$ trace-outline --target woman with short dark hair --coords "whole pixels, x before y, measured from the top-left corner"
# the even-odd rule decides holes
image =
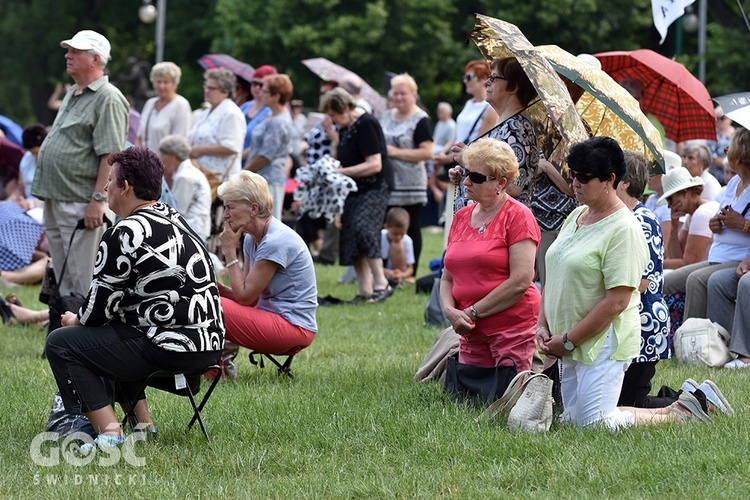
[[[116,386],[119,402],[127,404],[139,398],[134,412],[141,425],[153,428],[144,393],[136,394],[149,374],[159,370],[197,371],[219,362],[224,342],[223,315],[211,259],[202,241],[178,212],[158,201],[162,191],[163,167],[156,154],[145,148],[132,147],[108,157],[111,170],[105,192],[109,206],[122,220],[105,232],[100,243],[92,282],[86,300],[78,311],[66,311],[62,318],[63,327],[51,332],[45,350],[66,408],[69,412],[86,414],[98,434],[95,443],[99,448],[120,445],[126,439],[114,413],[112,383]]]
[[[583,205],[575,209],[563,224],[558,237],[548,250],[546,257],[547,268],[555,270],[547,276],[536,333],[538,345],[544,355],[561,360],[561,388],[564,410],[560,419],[581,426],[600,422],[612,428],[633,425],[636,419],[632,413],[620,411],[617,406],[625,370],[632,359],[638,354],[640,342],[639,300],[638,286],[648,263],[648,252],[640,225],[632,213],[617,196],[617,188],[626,170],[622,150],[613,138],[597,137],[572,146],[567,161],[574,181],[573,188],[577,198]]]

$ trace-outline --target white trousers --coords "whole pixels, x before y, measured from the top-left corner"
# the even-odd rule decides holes
[[[625,372],[631,361],[618,361],[609,359],[617,347],[617,341],[611,326],[600,352],[592,364],[587,365],[567,357],[562,359],[561,388],[564,410],[560,418],[562,422],[568,422],[578,426],[585,426],[597,423],[602,423],[612,429],[634,425],[634,416],[629,412],[622,412],[617,407]]]

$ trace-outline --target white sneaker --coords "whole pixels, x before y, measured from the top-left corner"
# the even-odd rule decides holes
[[[707,400],[713,405],[728,416],[734,416],[734,411],[726,398],[713,381],[709,380],[705,380],[699,387],[706,397]]]
[[[109,448],[118,446],[126,442],[128,436],[122,435],[100,434],[94,439],[93,443],[86,443],[80,446],[81,453],[88,454],[97,449]]]
[[[729,362],[724,365],[724,368],[733,369],[741,369],[750,367],[750,363],[746,363],[741,360],[738,358]]]
[[[692,393],[693,392],[699,388],[699,384],[694,379],[690,378],[687,378],[683,383],[681,387],[682,392],[688,392]]]

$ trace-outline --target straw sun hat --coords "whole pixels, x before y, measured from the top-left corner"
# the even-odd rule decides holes
[[[673,168],[663,175],[661,180],[664,192],[658,201],[657,205],[663,205],[667,203],[667,199],[676,193],[692,187],[704,185],[704,181],[699,177],[693,177],[686,168],[680,166]]]

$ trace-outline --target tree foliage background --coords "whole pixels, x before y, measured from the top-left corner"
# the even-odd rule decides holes
[[[408,72],[416,78],[425,107],[432,113],[438,101],[445,100],[459,107],[466,98],[460,80],[465,62],[480,56],[474,45],[463,42],[477,12],[509,21],[519,26],[533,44],[556,44],[573,53],[650,48],[671,58],[675,53],[675,24],[662,47],[653,26],[650,0],[528,0],[524,2],[505,0],[315,0],[168,0],[166,23],[165,58],[179,64],[184,72],[179,90],[196,108],[202,100],[202,70],[195,61],[207,52],[227,53],[254,66],[268,63],[289,74],[295,85],[295,97],[304,99],[308,107],[316,106],[318,79],[300,61],[307,58],[326,57],[356,72],[378,90],[385,89],[385,72]],[[96,29],[108,37],[113,47],[110,77],[126,94],[132,89],[119,76],[129,73],[128,56],[152,62],[155,50],[154,25],[143,25],[136,16],[142,0],[3,0],[0,4],[0,33],[5,44],[0,54],[0,112],[25,125],[37,120],[49,124],[55,116],[45,105],[56,81],[70,82],[59,42],[81,29]],[[708,0],[708,36],[706,60],[706,84],[712,96],[747,90],[746,82],[750,80],[750,59],[744,56],[750,35],[736,3],[731,0]],[[697,36],[685,33],[681,61],[697,73]]]

